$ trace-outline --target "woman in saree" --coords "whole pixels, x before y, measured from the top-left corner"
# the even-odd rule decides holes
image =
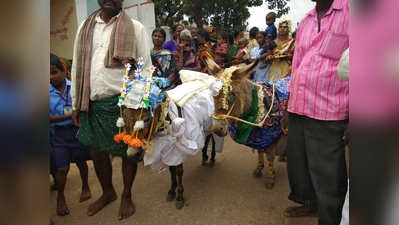
[[[176,65],[176,72],[178,72],[183,69],[187,70],[200,71],[201,71],[201,67],[199,62],[196,56],[196,54],[193,48],[193,39],[189,30],[185,29],[184,30],[180,32],[180,35],[178,39],[178,47],[173,53],[175,59]]]
[[[182,24],[176,24],[171,27],[171,28],[173,39],[168,41],[162,45],[163,49],[166,49],[172,51],[170,52],[174,52],[178,46],[178,44],[177,40],[179,36],[180,33],[184,28]]]
[[[210,41],[210,37],[208,31],[202,28],[197,31],[197,38],[198,42],[200,45],[197,51],[197,59],[199,60],[201,67],[201,72],[205,73],[206,69],[204,62],[202,60],[202,56],[204,55],[210,57],[213,61],[214,57],[214,47],[212,43]]]
[[[258,44],[258,45],[253,48],[251,52],[251,56],[254,55],[255,57],[250,59],[252,60],[250,61],[256,61],[254,60],[258,58],[262,59],[258,65],[258,66],[254,71],[254,82],[268,82],[268,75],[270,67],[270,66],[269,62],[265,62],[267,63],[266,67],[262,67],[263,63],[263,59],[265,59],[267,52],[267,48],[272,36],[269,33],[269,36],[266,36],[265,32],[261,31],[256,34],[256,40]]]
[[[281,79],[287,76],[291,75],[292,63],[292,58],[294,53],[295,47],[295,42],[296,44],[295,38],[289,38],[289,34],[291,30],[292,24],[291,20],[287,19],[283,19],[279,21],[278,31],[279,29],[279,36],[273,42],[272,40],[268,46],[266,61],[271,61],[270,70],[268,74],[269,82],[273,82],[277,80]]]
[[[176,71],[175,66],[175,60],[171,51],[166,49],[163,49],[162,46],[165,43],[166,33],[162,28],[157,28],[153,30],[152,35],[152,41],[154,46],[151,50],[151,54],[156,60],[156,68],[157,68],[154,75],[155,76],[166,78],[172,83],[175,78]]]

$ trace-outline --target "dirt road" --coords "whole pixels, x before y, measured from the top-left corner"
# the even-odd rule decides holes
[[[286,163],[277,162],[277,156],[275,162],[275,185],[273,189],[269,190],[264,187],[267,167],[263,170],[263,176],[259,178],[253,178],[252,173],[256,166],[257,160],[257,153],[253,154],[250,148],[234,143],[230,137],[226,137],[223,152],[216,155],[216,163],[214,167],[201,166],[201,153],[188,158],[184,165],[184,174],[183,178],[185,205],[182,210],[175,210],[175,202],[166,202],[167,191],[170,187],[170,175],[168,170],[158,174],[152,171],[150,167],[145,167],[140,163],[132,190],[134,203],[136,207],[136,213],[131,217],[122,221],[118,221],[119,199],[105,206],[99,213],[90,217],[86,214],[87,207],[101,195],[101,189],[91,161],[89,163],[89,183],[91,190],[92,198],[85,202],[79,204],[80,189],[81,183],[77,166],[72,164],[68,177],[65,194],[70,213],[66,216],[58,216],[56,212],[56,191],[50,191],[50,217],[58,224],[78,225],[83,224],[208,224],[269,224],[273,225],[288,224],[303,224],[310,225],[317,224],[317,218],[284,218],[283,213],[285,208],[295,204],[287,199],[289,189],[286,168]],[[119,198],[123,189],[121,167],[121,158],[115,158],[113,162],[113,179],[115,188]],[[285,136],[277,147],[285,149],[286,141]]]

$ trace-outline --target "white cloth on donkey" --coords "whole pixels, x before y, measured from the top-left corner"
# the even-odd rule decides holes
[[[184,162],[188,156],[195,154],[204,147],[205,137],[212,133],[212,120],[211,113],[214,108],[214,104],[213,99],[208,88],[198,91],[198,89],[190,93],[186,88],[193,90],[190,81],[179,86],[184,95],[179,95],[184,98],[185,104],[181,107],[183,119],[178,117],[178,109],[174,101],[171,99],[169,103],[169,116],[172,122],[171,127],[172,134],[171,135],[163,131],[155,133],[152,145],[152,157],[148,158],[145,154],[144,161],[144,166],[150,165],[153,170],[157,172],[163,171],[165,165],[172,166],[177,166]],[[223,139],[222,144],[218,143],[217,146],[223,148]],[[187,99],[184,97],[188,95],[192,95]],[[169,92],[173,90],[167,92],[170,98]]]

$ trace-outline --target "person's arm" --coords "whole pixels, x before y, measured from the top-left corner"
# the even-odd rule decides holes
[[[225,57],[227,54],[223,51],[216,50],[216,54],[220,55],[221,57]]]
[[[183,61],[182,50],[181,52],[179,46],[173,53],[176,65],[176,71],[179,72],[183,67]]]
[[[72,101],[72,113],[71,118],[76,126],[80,126],[80,109],[76,109],[81,107],[79,106],[78,108],[76,101],[76,66],[78,62],[75,61],[77,57],[77,46],[79,34],[82,27],[84,23],[84,20],[81,25],[79,27],[77,31],[74,44],[73,57],[73,61],[71,71],[71,87],[70,94]]]
[[[50,115],[50,123],[54,123],[63,121],[68,120],[72,118],[72,114],[68,115]]]

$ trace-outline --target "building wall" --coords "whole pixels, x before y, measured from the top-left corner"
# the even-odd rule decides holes
[[[98,0],[50,0],[50,51],[57,55],[68,59],[72,59],[73,53],[73,47],[77,29],[80,24],[93,12],[98,9],[99,9]],[[151,47],[152,45],[151,33],[155,28],[155,14],[154,5],[151,0],[148,1],[144,0],[125,0],[123,3],[123,7],[130,17],[141,22],[147,29],[150,45]],[[137,5],[140,1],[140,6]]]
[[[63,57],[68,59],[72,59],[72,51],[76,34],[77,26],[77,21],[75,0],[61,0],[63,1],[55,0],[51,0],[50,3],[50,51],[60,57]]]

